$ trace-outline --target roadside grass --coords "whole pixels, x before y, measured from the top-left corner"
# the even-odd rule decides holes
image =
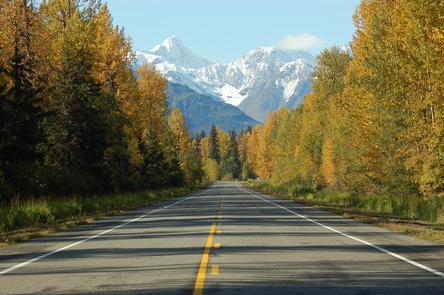
[[[0,247],[16,242],[25,240],[36,237],[43,236],[55,231],[62,230],[75,225],[89,223],[93,220],[101,216],[125,212],[129,210],[149,205],[164,200],[184,195],[198,188],[191,188],[179,187],[143,192],[87,196],[76,196],[61,198],[45,198],[25,200],[14,200],[8,205],[4,205],[0,207]]]
[[[383,227],[399,232],[440,243],[444,245],[444,198],[440,197],[419,198],[413,195],[403,196],[377,195],[359,195],[328,190],[322,190],[318,191],[301,186],[295,183],[284,185],[272,185],[264,181],[257,181],[249,180],[246,185],[255,190],[275,195],[281,198],[293,200],[336,213],[368,223]]]

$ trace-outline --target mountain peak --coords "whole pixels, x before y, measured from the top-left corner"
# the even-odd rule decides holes
[[[196,54],[190,50],[186,47],[184,45],[176,35],[172,35],[166,39],[159,45],[155,46],[149,53],[150,54],[158,57],[162,60],[174,65],[185,68],[199,68],[207,66],[213,64],[206,59]]]
[[[159,45],[153,48],[153,52],[161,47],[163,47],[170,50],[175,47],[184,47],[183,43],[180,40],[176,35],[171,35],[171,36],[167,38]]]
[[[228,103],[234,105],[247,114],[258,121],[264,121],[269,112],[275,111],[282,107],[293,107],[300,103],[306,93],[310,90],[311,82],[311,76],[315,59],[311,53],[299,50],[285,49],[274,47],[261,47],[252,49],[239,59],[227,64],[213,63],[197,55],[185,47],[179,39],[173,35],[168,38],[149,52],[141,52],[138,59],[142,62],[151,62],[172,83],[185,86],[195,92],[215,99],[215,101]]]
[[[299,59],[303,59],[312,64],[314,64],[315,60],[315,56],[308,52],[299,50],[286,49],[282,49],[275,47],[260,47],[256,48],[253,48],[242,58],[247,59],[251,59],[256,61],[261,60],[265,60],[269,61],[278,60],[278,59],[286,63],[295,61]]]

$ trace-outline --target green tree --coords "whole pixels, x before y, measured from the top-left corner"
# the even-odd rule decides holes
[[[144,160],[141,173],[143,178],[143,186],[149,188],[157,188],[169,183],[168,180],[165,176],[165,174],[168,170],[167,164],[162,147],[159,142],[158,137],[156,133],[150,133],[144,141],[140,143],[140,149]]]
[[[212,125],[212,127],[209,136],[209,158],[214,160],[219,163],[220,161],[220,151],[219,146],[218,133],[215,125]]]
[[[22,194],[29,195],[38,190],[40,185],[36,172],[41,156],[38,152],[37,145],[42,141],[42,135],[39,128],[43,115],[41,93],[41,85],[43,78],[40,72],[42,53],[42,23],[33,0],[29,0],[15,1],[2,1],[0,5],[0,81],[1,85],[0,102],[1,125],[0,130],[0,177],[4,179],[0,183],[0,191],[5,196],[10,196],[14,194]]]
[[[85,12],[70,2],[54,0],[48,2],[47,17],[53,39],[53,70],[50,76],[50,85],[45,93],[48,97],[47,109],[48,115],[45,119],[43,125],[46,141],[40,148],[45,156],[46,171],[49,189],[58,193],[69,192],[90,192],[106,190],[107,178],[104,162],[104,153],[108,145],[106,136],[107,126],[106,118],[111,96],[102,95],[99,84],[92,75],[94,64],[94,52],[91,45],[94,41],[94,23],[85,17]],[[60,20],[59,15],[65,16]]]
[[[238,179],[240,177],[241,169],[241,165],[239,157],[239,153],[237,140],[237,136],[235,130],[231,130],[230,132],[229,130],[229,140],[230,148],[228,164],[229,170],[230,170],[232,174],[234,179]]]

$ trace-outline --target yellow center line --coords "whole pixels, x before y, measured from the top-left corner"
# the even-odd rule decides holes
[[[211,272],[212,275],[219,275],[219,265],[215,264],[216,265],[212,265]]]
[[[221,244],[219,243],[215,243],[214,246],[215,249],[219,249],[221,246]]]
[[[218,234],[222,234],[222,230],[217,230],[216,233]]]
[[[211,227],[210,231],[205,247],[203,255],[201,261],[200,266],[195,283],[195,285],[193,295],[202,295],[203,289],[204,287],[206,274],[208,265],[209,259],[210,250],[212,245],[214,234],[216,230],[216,224],[213,223]]]

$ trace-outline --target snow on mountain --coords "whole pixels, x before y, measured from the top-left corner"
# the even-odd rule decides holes
[[[185,85],[198,93],[212,97],[217,101],[222,101],[237,106],[247,114],[259,121],[264,121],[269,112],[275,111],[282,107],[293,107],[302,102],[303,96],[309,91],[311,83],[311,76],[315,59],[313,55],[304,51],[284,50],[272,47],[256,48],[251,50],[241,58],[229,64],[213,63],[195,54],[186,48],[177,37],[172,36],[150,51],[144,52],[137,52],[138,62],[140,64],[145,62],[154,64],[159,71],[163,73],[170,82]]]
[[[140,62],[146,62],[150,63],[159,64],[166,63],[174,65],[178,67],[189,68],[191,69],[204,67],[213,63],[204,58],[199,56],[184,46],[180,40],[174,35],[164,40],[160,45],[155,46],[152,50],[146,52],[142,51],[137,53]]]

